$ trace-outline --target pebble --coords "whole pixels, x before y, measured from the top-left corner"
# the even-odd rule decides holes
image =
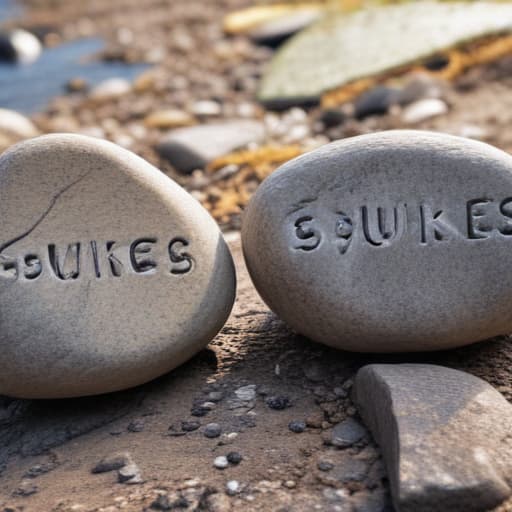
[[[5,61],[23,64],[30,64],[37,60],[42,51],[42,45],[36,37],[28,31],[21,29],[17,29],[6,33],[0,33],[0,61]]]
[[[235,480],[231,480],[227,482],[226,487],[226,493],[231,496],[237,495],[240,490],[240,483]]]
[[[488,383],[472,375],[445,367],[423,364],[374,364],[362,368],[356,376],[355,397],[361,415],[371,430],[376,441],[381,447],[391,484],[391,489],[395,506],[401,512],[436,510],[462,510],[469,512],[493,509],[512,495],[512,444],[509,439],[512,428],[512,405]]]
[[[405,108],[402,114],[402,119],[405,124],[417,124],[428,119],[446,114],[448,111],[448,106],[443,100],[434,98],[427,98],[412,103]]]
[[[231,255],[215,222],[203,208],[175,183],[142,159],[112,143],[78,135],[56,134],[36,138],[20,143],[0,156],[0,213],[2,220],[0,279],[10,292],[0,298],[0,307],[6,316],[2,319],[0,394],[24,398],[60,398],[107,393],[139,385],[171,370],[202,349],[224,324],[234,301],[235,277]]]
[[[299,421],[295,420],[290,422],[288,426],[289,430],[295,433],[301,433],[305,431],[306,429],[306,423],[303,421]]]
[[[267,406],[271,409],[278,410],[283,410],[291,406],[289,398],[285,396],[272,396],[268,398],[267,397],[266,402]]]
[[[399,95],[399,91],[398,89],[385,86],[378,86],[362,94],[359,97],[355,102],[354,107],[354,113],[356,118],[361,119],[371,115],[377,115],[387,113],[390,107],[398,102]]]
[[[325,472],[329,471],[334,468],[334,464],[330,463],[332,462],[324,461],[319,461],[317,465],[318,469],[321,471]]]
[[[104,102],[116,99],[130,92],[132,88],[131,84],[128,80],[121,78],[110,78],[96,85],[90,92],[89,97],[96,102]]]
[[[221,115],[222,111],[222,107],[218,102],[214,101],[206,100],[202,100],[204,101],[199,101],[193,104],[191,108],[191,112],[195,115],[199,117],[213,117]]]
[[[228,467],[229,463],[229,462],[226,456],[219,456],[215,458],[214,462],[214,466],[218,469],[224,469]]]
[[[235,396],[236,394],[237,398],[243,401],[248,402],[254,400],[256,397],[256,385],[248,385],[243,387],[239,388],[235,391]]]
[[[184,432],[189,432],[194,431],[200,428],[201,424],[197,421],[184,421],[181,423],[181,427]]]
[[[242,230],[243,252],[254,284],[271,309],[296,332],[336,348],[361,352],[387,352],[439,350],[468,344],[512,332],[512,313],[510,309],[512,277],[508,269],[512,263],[512,156],[484,143],[445,134],[404,130],[375,133],[334,142],[289,162],[268,177],[257,190],[245,212]]]
[[[216,438],[220,436],[222,432],[222,429],[220,425],[216,423],[210,423],[205,426],[204,432],[204,436],[208,438]]]
[[[224,397],[224,393],[219,391],[215,391],[208,393],[208,395],[207,396],[209,401],[216,403],[221,402]]]
[[[120,469],[129,464],[133,462],[130,452],[120,452],[122,453],[117,453],[104,458],[92,468],[91,472],[94,474],[98,474]]]
[[[157,145],[156,149],[160,156],[170,162],[177,171],[184,173],[190,173],[197,169],[204,169],[208,163],[235,150],[253,143],[261,143],[265,135],[264,125],[256,121],[246,120],[230,121],[222,123],[197,126],[179,129],[172,131]]]
[[[143,478],[142,480],[140,469],[135,463],[131,462],[118,470],[118,479],[119,483],[122,483],[130,485],[138,484],[143,483]]]
[[[442,99],[445,94],[446,84],[426,73],[419,73],[413,75],[399,92],[398,97],[398,102],[402,105],[407,105],[415,102],[419,100],[429,98]]]
[[[191,115],[184,111],[175,109],[167,109],[154,112],[145,117],[144,122],[147,127],[151,128],[166,129],[170,129],[193,125],[196,121]]]
[[[145,420],[141,418],[139,418],[132,421],[128,424],[127,429],[130,432],[136,433],[141,432],[144,430],[145,426]]]
[[[366,436],[367,432],[365,428],[358,422],[352,418],[349,418],[338,424],[332,429],[330,443],[334,446],[341,448],[346,448],[351,446],[359,441]]]
[[[25,116],[15,111],[6,109],[0,108],[0,133],[2,133],[18,139],[32,138],[38,135],[38,130],[32,122]]]
[[[243,459],[242,455],[237,452],[233,451],[228,453],[226,457],[229,463],[234,465],[238,465]]]

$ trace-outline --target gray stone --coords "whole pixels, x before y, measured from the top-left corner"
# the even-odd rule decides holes
[[[500,393],[479,378],[456,370],[438,366],[418,364],[387,365],[377,364],[363,367],[356,376],[355,397],[362,416],[372,431],[383,452],[396,508],[401,512],[425,512],[435,510],[469,512],[493,509],[512,494],[512,407]]]
[[[120,453],[117,453],[110,456],[104,458],[92,468],[91,472],[94,474],[109,472],[114,470],[118,470],[129,464],[133,463],[131,456],[129,452],[124,452]]]
[[[358,422],[352,418],[349,418],[338,424],[332,429],[330,443],[331,444],[340,448],[346,448],[351,446],[365,437],[367,433],[366,429]]]
[[[216,423],[210,423],[208,424],[207,424],[204,430],[204,436],[208,438],[216,438],[220,436],[222,432],[222,429],[220,425]]]
[[[203,348],[224,324],[234,300],[235,278],[231,255],[213,219],[180,187],[145,161],[111,143],[77,135],[48,135],[22,143],[5,152],[0,159],[0,214],[3,234],[0,243],[0,290],[2,371],[0,375],[0,394],[28,398],[58,398],[105,393],[141,384],[175,368]]]
[[[512,156],[483,143],[438,133],[407,131],[391,131],[355,137],[332,143],[287,163],[265,180],[255,194],[245,214],[242,237],[245,259],[254,283],[265,301],[292,328],[316,341],[342,349],[369,352],[437,350],[468,344],[512,331],[512,275],[509,271],[512,263]]]
[[[32,34],[22,29],[16,29],[7,33],[0,33],[0,61],[5,61],[23,64],[29,64],[35,61],[40,55],[42,50],[42,46],[38,39]]]
[[[257,121],[244,120],[242,121],[230,121],[225,123],[196,126],[174,130],[159,143],[156,148],[159,154],[173,165],[179,172],[189,173],[196,169],[204,169],[208,163],[215,159],[251,143],[257,143],[262,141],[265,135],[263,125]]]
[[[235,394],[239,400],[246,402],[253,401],[256,397],[256,385],[252,384],[253,385],[249,385],[238,388],[235,392]]]
[[[359,119],[372,115],[386,114],[391,106],[398,103],[399,94],[399,90],[395,88],[379,85],[364,93],[355,101],[354,108],[355,116]]]

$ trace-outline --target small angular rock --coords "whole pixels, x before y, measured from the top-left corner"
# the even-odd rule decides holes
[[[374,364],[362,368],[357,375],[355,385],[355,398],[361,415],[371,430],[375,439],[381,446],[390,481],[395,507],[400,512],[429,512],[433,510],[475,512],[493,509],[512,495],[512,405],[494,388],[477,377],[460,371],[438,366],[422,364]]]
[[[124,452],[109,456],[104,458],[92,468],[91,472],[94,474],[104,473],[120,469],[132,462],[131,456],[129,452]]]

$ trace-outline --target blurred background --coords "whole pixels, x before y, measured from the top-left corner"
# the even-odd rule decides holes
[[[224,229],[239,229],[240,215],[258,184],[283,162],[330,141],[382,129],[403,128],[431,129],[487,141],[508,151],[512,150],[512,136],[507,129],[511,115],[512,30],[512,4],[484,2],[367,2],[356,0],[266,2],[239,0],[0,0],[0,152],[17,141],[42,133],[70,132],[105,138],[138,153],[186,187],[211,212]]]

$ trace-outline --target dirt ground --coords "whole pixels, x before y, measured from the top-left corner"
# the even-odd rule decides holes
[[[331,350],[292,333],[260,300],[250,281],[243,262],[237,230],[241,216],[237,213],[222,220],[238,269],[238,295],[231,318],[209,347],[173,373],[135,389],[100,397],[58,401],[21,401],[0,397],[0,511],[102,512],[157,510],[390,512],[388,485],[379,450],[369,435],[346,450],[329,445],[332,426],[351,416],[359,418],[350,398],[351,381],[358,368],[370,362],[428,362],[462,369],[487,380],[512,402],[512,347],[507,336],[452,351],[426,354],[364,355]],[[152,129],[137,138],[135,128],[150,110],[185,104],[193,99],[220,99],[227,118],[241,102],[253,105],[259,117],[266,114],[254,100],[255,82],[271,56],[270,50],[259,48],[241,37],[230,43],[242,57],[225,62],[226,40],[220,27],[224,13],[251,3],[243,0],[175,0],[171,3],[159,0],[127,0],[78,2],[28,0],[29,10],[23,24],[42,27],[64,39],[99,33],[108,38],[110,55],[127,60],[142,58],[163,41],[174,53],[155,65],[156,84],[148,91],[135,93],[112,104],[92,107],[81,94],[58,97],[46,111],[33,117],[42,130],[101,127],[111,141],[130,134],[133,140],[130,148],[180,181],[188,190],[195,189],[194,177],[178,175],[151,149],[161,133]],[[512,57],[468,72],[449,87],[450,113],[416,127],[459,134],[478,128],[479,138],[512,153]],[[396,114],[349,122],[327,131],[313,129],[321,113],[318,107],[306,111],[313,138],[326,141],[345,136],[402,126]],[[140,470],[143,482],[133,485],[118,482],[116,471],[94,474],[90,471],[103,458],[126,450]],[[239,453],[243,460],[222,470],[212,466],[215,458],[231,452]],[[218,423],[223,431],[219,438],[205,438],[204,429],[208,423]],[[129,45],[120,45],[115,31],[128,27],[134,36]],[[188,79],[186,88],[158,86],[174,80],[178,74]],[[306,431],[296,434],[288,428],[291,421],[306,421]],[[242,401],[235,392],[248,385],[256,396]],[[231,496],[226,493],[226,483],[237,480],[240,488]],[[184,433],[183,422],[200,422],[198,429]],[[269,407],[268,400],[286,405],[281,411]],[[512,501],[500,507],[499,512],[512,512]],[[204,194],[219,183],[206,182]]]

